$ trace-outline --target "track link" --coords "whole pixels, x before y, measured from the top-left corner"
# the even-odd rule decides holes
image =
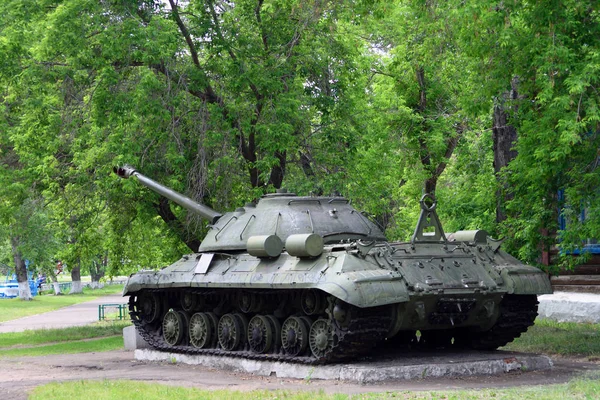
[[[471,333],[465,339],[465,344],[472,348],[479,350],[494,350],[499,347],[503,346],[517,338],[534,324],[537,313],[538,300],[536,295],[505,295],[500,304],[500,314],[496,323],[492,328],[485,332]]]
[[[166,343],[163,337],[160,322],[149,323],[142,320],[136,310],[132,295],[129,302],[129,312],[133,323],[140,334],[149,345],[160,351],[196,355],[207,355],[233,357],[265,361],[288,362],[306,364],[321,364],[341,361],[356,358],[364,354],[379,342],[384,339],[391,321],[388,310],[384,307],[374,308],[368,310],[355,308],[352,318],[344,329],[332,322],[333,327],[337,340],[332,350],[325,357],[318,358],[311,355],[293,356],[284,353],[282,349],[275,353],[260,354],[251,351],[246,343],[244,349],[232,351],[225,350],[219,347],[215,348],[202,349],[187,345],[180,345],[172,346]]]
[[[350,321],[341,328],[333,319],[329,317],[336,339],[334,346],[325,356],[318,358],[312,355],[303,355],[293,356],[285,353],[281,347],[270,353],[262,354],[251,351],[247,342],[242,349],[230,351],[219,347],[202,349],[186,344],[172,346],[164,341],[160,320],[150,323],[143,320],[136,309],[133,295],[129,303],[130,316],[139,333],[149,345],[160,351],[196,355],[207,355],[233,357],[265,361],[288,362],[306,364],[322,364],[355,359],[364,355],[376,345],[383,342],[388,331],[391,321],[389,310],[385,307],[380,307],[365,309],[353,308]],[[464,331],[454,331],[454,344],[447,345],[480,350],[494,350],[514,340],[532,326],[537,315],[537,295],[505,295],[500,304],[500,314],[495,325],[491,329],[482,332]],[[448,343],[453,335],[453,331],[437,331],[449,333]],[[217,292],[211,292],[207,295],[216,296]],[[432,348],[448,347],[441,344]],[[426,348],[433,347],[427,343]],[[160,289],[152,292],[160,293]]]

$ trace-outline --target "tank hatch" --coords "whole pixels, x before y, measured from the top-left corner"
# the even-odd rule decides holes
[[[348,200],[342,197],[302,197],[289,193],[281,192],[263,196],[255,206],[246,206],[224,215],[213,225],[200,246],[200,251],[246,250],[247,240],[254,236],[277,235],[284,244],[289,235],[316,233],[322,237],[325,244],[338,243],[345,240],[386,241],[385,236],[377,226],[350,205]]]

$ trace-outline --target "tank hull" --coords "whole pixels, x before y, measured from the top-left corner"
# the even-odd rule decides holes
[[[355,358],[377,345],[441,347],[460,346],[481,349],[494,349],[514,339],[532,325],[537,313],[537,294],[551,293],[549,278],[541,270],[522,264],[508,254],[483,243],[392,243],[373,246],[365,250],[357,242],[336,246],[327,246],[319,257],[294,257],[285,252],[275,258],[259,258],[246,253],[231,254],[206,252],[188,255],[160,271],[142,271],[130,276],[123,293],[130,296],[130,310],[134,321],[145,338],[155,347],[164,350],[191,353],[225,354],[242,357],[311,363],[340,361]],[[164,322],[170,311],[173,320],[181,319],[181,339],[164,340],[170,328]],[[195,341],[193,329],[198,327],[196,314],[208,315],[213,320],[200,325],[203,331],[212,330],[210,340],[205,344],[206,335]],[[143,306],[149,296],[157,314],[151,323]],[[288,341],[303,336],[305,344],[290,348]],[[227,339],[232,329],[236,331],[229,343]]]

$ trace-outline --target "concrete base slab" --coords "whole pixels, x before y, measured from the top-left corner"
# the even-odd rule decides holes
[[[139,334],[135,328],[132,324],[131,326],[125,327],[123,330],[124,348],[127,350],[145,349],[150,347],[146,341]]]
[[[538,296],[539,305],[538,306],[538,318],[545,318],[561,322],[577,322],[600,323],[600,295],[596,294],[577,293],[565,292],[556,292],[553,294]]]
[[[549,370],[554,365],[548,356],[497,351],[493,352],[449,352],[400,354],[396,356],[379,357],[375,360],[360,361],[353,363],[322,365],[307,365],[279,362],[250,360],[238,358],[170,353],[147,349],[137,349],[135,353],[136,360],[153,361],[163,361],[205,366],[215,369],[249,373],[261,376],[274,376],[281,378],[338,380],[351,381],[359,383],[369,383],[393,380],[406,380],[436,377],[455,377],[477,375],[490,375],[501,374],[513,371]]]

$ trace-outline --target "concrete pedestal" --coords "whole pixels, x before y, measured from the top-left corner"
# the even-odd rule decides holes
[[[131,326],[125,327],[123,331],[124,346],[126,350],[146,349],[150,347],[146,342],[139,334],[135,328],[132,324]]]
[[[274,376],[282,378],[340,380],[367,383],[395,380],[409,380],[430,377],[454,377],[478,375],[493,375],[507,373],[513,371],[530,371],[551,369],[553,365],[548,356],[497,351],[493,352],[434,352],[391,355],[377,358],[372,360],[349,363],[325,365],[308,365],[269,361],[259,361],[240,358],[203,355],[190,355],[164,352],[148,349],[135,350],[135,358],[139,360],[200,365],[215,369],[249,373],[260,376]]]

